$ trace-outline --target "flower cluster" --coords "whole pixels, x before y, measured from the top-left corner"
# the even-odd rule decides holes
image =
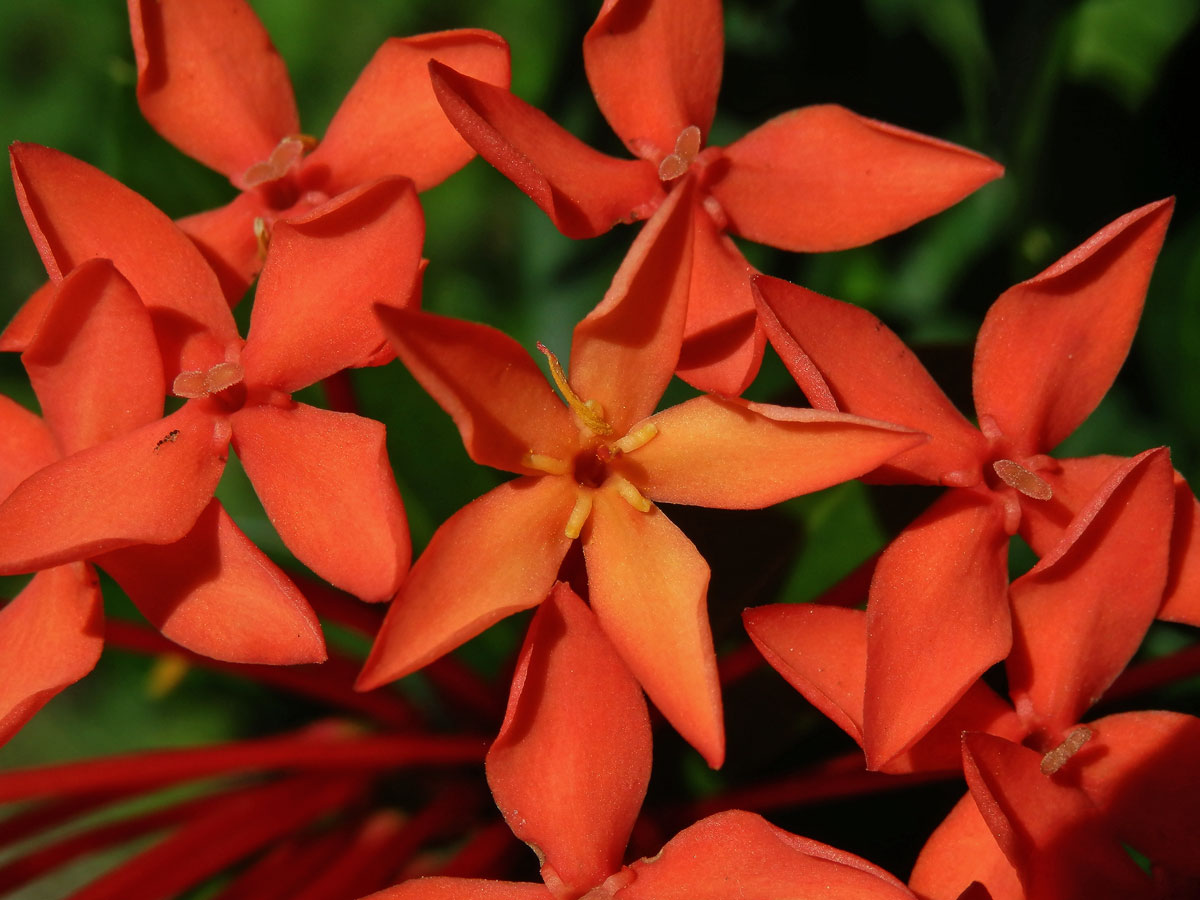
[[[721,146],[712,141],[726,37],[721,0],[604,0],[575,60],[625,155],[597,151],[510,90],[510,46],[492,31],[465,29],[388,39],[365,66],[321,137],[302,131],[286,66],[247,0],[128,0],[138,106],[148,124],[183,153],[229,179],[232,200],[176,220],[102,169],[46,145],[18,142],[9,149],[17,201],[47,276],[0,335],[0,350],[20,355],[33,404],[0,394],[0,575],[22,577],[0,614],[0,742],[8,742],[113,647],[152,657],[156,688],[167,695],[191,669],[233,673],[322,711],[233,741],[0,771],[0,892],[37,882],[76,860],[127,847],[70,896],[422,900],[658,900],[1187,898],[1200,891],[1200,720],[1180,709],[1102,708],[1196,669],[1195,648],[1128,668],[1160,621],[1200,627],[1200,505],[1164,446],[1075,458],[1058,448],[1099,408],[1129,353],[1175,200],[1145,202],[998,296],[978,328],[972,371],[974,418],[964,415],[905,342],[874,313],[767,273],[756,243],[790,256],[863,247],[943,212],[1005,174],[1000,164],[975,151],[824,103],[783,112]],[[493,326],[423,308],[423,288],[443,264],[424,239],[442,193],[421,197],[477,156],[519,187],[567,240],[614,231],[622,259],[560,347],[551,333],[530,348]],[[937,489],[885,544],[850,548],[861,564],[811,603],[742,589],[742,629],[710,617],[709,583],[738,577],[713,550],[748,514],[855,481],[886,507],[904,484]],[[967,790],[902,873],[767,822],[758,812],[936,780],[964,783]],[[509,474],[454,512],[414,514],[415,560],[402,488],[412,482],[395,446],[423,447],[420,424],[356,400],[363,379],[411,378],[450,419],[472,464]],[[735,692],[754,678],[791,703],[779,676],[861,748],[771,781],[731,728]],[[241,519],[225,485],[244,472],[273,532]],[[705,792],[684,775],[726,765],[757,784]],[[753,399],[765,358],[793,380],[772,403]],[[733,511],[716,542],[696,526],[694,507]],[[491,635],[499,662],[478,666],[452,652]],[[492,626],[531,609],[520,650]],[[434,459],[425,472],[457,479],[455,461]],[[1030,566],[1010,561],[1010,542],[1032,551]],[[513,853],[513,835],[537,855]]]

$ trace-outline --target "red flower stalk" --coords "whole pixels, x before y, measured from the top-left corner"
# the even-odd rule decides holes
[[[1145,206],[1115,221],[1041,274],[1005,292],[989,310],[975,347],[974,386],[980,428],[975,428],[953,406],[906,346],[875,317],[860,309],[763,276],[756,280],[769,337],[815,407],[894,419],[932,434],[931,442],[899,456],[871,476],[881,481],[947,485],[951,489],[885,549],[876,566],[868,604],[868,651],[864,741],[870,766],[879,768],[914,744],[990,665],[1005,658],[1012,643],[1005,558],[1008,536],[1018,532],[1044,557],[1121,461],[1110,457],[1058,461],[1044,455],[1077,427],[1103,397],[1128,352],[1173,203],[1167,200]],[[1197,540],[1200,506],[1176,475],[1172,566],[1161,616],[1200,623],[1200,557],[1189,548]],[[1116,550],[1132,566],[1138,565],[1137,553]]]
[[[775,408],[706,395],[654,414],[678,358],[690,276],[690,188],[671,195],[661,214],[640,233],[604,301],[575,328],[569,377],[549,351],[553,378],[568,404],[560,403],[537,366],[513,340],[485,326],[404,310],[379,310],[399,357],[456,422],[472,459],[519,475],[467,506],[442,525],[396,596],[359,681],[362,688],[374,687],[410,673],[447,652],[504,616],[542,602],[572,542],[579,537],[587,567],[589,600],[603,628],[659,709],[714,767],[721,764],[724,748],[719,685],[705,605],[709,568],[688,539],[661,512],[654,502],[686,503],[724,508],[757,508],[850,479],[923,439],[922,435],[844,414]]]
[[[757,373],[764,344],[748,282],[753,270],[726,233],[791,251],[816,252],[859,246],[898,231],[953,204],[1002,173],[1000,165],[969,150],[863,117],[837,106],[810,106],[780,115],[727,147],[705,146],[715,112],[722,67],[723,29],[721,0],[606,0],[582,44],[587,76],[603,115],[636,159],[619,159],[593,150],[514,95],[435,60],[430,66],[435,91],[451,122],[480,154],[529,195],[567,237],[597,236],[618,224],[648,217],[685,182],[697,185],[687,211],[694,242],[684,347],[678,364],[680,376],[700,389],[736,397]]]
[[[565,584],[556,585],[533,619],[517,668],[504,724],[487,757],[488,778],[497,802],[514,833],[536,850],[545,885],[443,877],[420,878],[372,895],[372,900],[462,900],[472,898],[565,900],[615,898],[622,900],[723,900],[735,889],[739,896],[776,900],[810,894],[859,900],[913,897],[898,880],[856,856],[782,831],[754,814],[738,811],[717,814],[692,825],[673,837],[655,857],[624,866],[621,859],[649,779],[651,742],[648,711],[637,682],[594,614]]]
[[[1124,841],[1152,859],[1164,884],[1184,883],[1200,874],[1194,863],[1200,856],[1200,800],[1189,774],[1200,759],[1200,722],[1187,716],[1161,712],[1124,713],[1079,725],[1080,717],[1099,699],[1135,653],[1158,610],[1168,573],[1174,476],[1165,452],[1155,449],[1123,464],[1070,526],[1059,545],[1011,586],[1015,644],[1006,664],[1013,709],[978,681],[927,735],[887,765],[891,772],[954,767],[960,748],[971,792],[932,836],[914,870],[911,888],[932,900],[953,900],[972,880],[985,884],[995,899],[1160,896],[1119,847]],[[773,667],[862,744],[869,644],[866,613],[833,607],[781,605],[746,611],[747,628]]]
[[[413,304],[417,296],[423,223],[414,191],[406,179],[385,179],[353,190],[276,230],[251,319],[250,338],[242,342],[212,272],[186,237],[149,202],[88,165],[46,148],[19,144],[13,148],[13,165],[22,207],[51,277],[57,283],[95,255],[111,259],[129,297],[113,329],[139,329],[143,339],[123,362],[134,374],[127,385],[111,387],[113,401],[142,384],[157,384],[156,410],[138,427],[82,450],[64,446],[66,457],[26,477],[0,506],[0,527],[11,536],[0,553],[0,572],[22,572],[105,554],[104,564],[145,613],[173,639],[205,655],[263,662],[295,661],[258,653],[279,630],[270,605],[286,600],[307,610],[298,592],[251,545],[211,499],[232,441],[276,529],[295,554],[321,576],[362,598],[381,600],[392,594],[407,569],[410,550],[402,506],[385,452],[383,425],[355,416],[324,411],[291,401],[290,393],[348,366],[369,364],[380,356],[385,342],[371,303]],[[47,315],[39,324],[37,340],[66,346],[75,338],[75,318]],[[103,371],[119,346],[95,340],[79,348],[78,371]],[[190,402],[160,421],[163,383]],[[294,641],[298,630],[289,627],[281,640]]]

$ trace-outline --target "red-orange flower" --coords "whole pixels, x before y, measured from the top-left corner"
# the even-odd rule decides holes
[[[138,348],[138,377],[154,377],[190,402],[161,421],[161,392],[154,420],[69,456],[30,475],[0,506],[0,527],[10,536],[0,553],[0,571],[21,572],[112,552],[106,563],[131,594],[153,605],[152,621],[184,619],[180,598],[198,599],[195,588],[215,569],[228,522],[206,512],[232,442],[279,534],[297,556],[325,579],[363,598],[381,600],[391,595],[407,569],[410,551],[404,513],[384,448],[384,427],[378,422],[295,403],[289,394],[346,367],[372,361],[385,344],[370,305],[376,302],[404,305],[417,299],[423,221],[411,182],[403,178],[384,179],[355,189],[277,228],[252,313],[249,339],[242,341],[212,272],[182,232],[146,200],[85,163],[43,147],[17,144],[11,154],[23,211],[53,281],[61,281],[93,257],[108,258],[132,290],[151,337]],[[227,639],[219,623],[198,601],[187,629],[207,653]],[[115,348],[100,342],[90,345],[80,365],[102,369]],[[141,544],[164,545],[156,562],[143,558]],[[54,327],[66,336],[70,320]],[[175,590],[161,593],[168,576]]]
[[[514,833],[538,853],[544,885],[437,876],[417,879],[374,894],[370,900],[560,900],[724,900],[732,895],[767,900],[813,895],[844,900],[914,900],[898,879],[858,857],[783,831],[754,814],[738,810],[712,815],[677,833],[655,857],[623,865],[626,844],[650,776],[650,728],[648,712],[638,684],[590,610],[566,585],[558,584],[535,616],[518,664],[504,724],[487,757],[488,778],[498,805]]]
[[[636,160],[620,159],[593,150],[515,96],[439,62],[431,63],[434,87],[450,121],[480,154],[528,194],[568,237],[591,237],[622,223],[648,217],[683,182],[694,181],[698,187],[688,209],[695,247],[684,345],[678,374],[699,388],[736,397],[756,374],[765,342],[747,282],[753,271],[726,232],[791,251],[828,251],[861,245],[902,229],[949,206],[1002,173],[1000,165],[969,150],[869,119],[832,105],[806,107],[780,115],[726,147],[704,146],[715,112],[722,67],[723,29],[721,0],[606,0],[582,44],[587,75],[602,113]]]
[[[705,603],[709,569],[689,540],[658,509],[656,501],[730,508],[762,507],[851,478],[925,438],[910,431],[838,413],[780,409],[706,395],[654,414],[678,358],[690,276],[690,191],[672,194],[660,214],[639,236],[603,302],[575,328],[569,376],[551,359],[554,378],[568,405],[560,402],[536,365],[512,339],[487,327],[411,311],[380,310],[397,353],[432,396],[453,416],[473,460],[520,475],[475,501],[444,523],[396,596],[363,673],[361,686],[374,687],[411,672],[474,636],[499,618],[542,602],[573,540],[580,538],[588,572],[589,601],[607,635],[663,714],[716,767],[724,757],[721,705]]]
[[[757,278],[768,335],[815,407],[890,418],[929,433],[933,440],[892,460],[872,477],[885,482],[940,484],[952,488],[884,550],[875,569],[868,606],[869,640],[864,738],[871,767],[881,767],[923,735],[989,666],[1006,657],[1012,642],[1005,561],[1009,536],[1019,531],[1041,556],[1060,542],[1065,529],[1122,461],[1109,457],[1057,461],[1045,455],[1089,415],[1112,383],[1133,339],[1152,269],[1174,204],[1167,200],[1147,205],[1118,219],[1039,275],[1006,291],[989,310],[976,344],[974,383],[979,429],[961,415],[899,338],[868,312],[775,279]],[[1174,497],[1174,550],[1163,615],[1185,621],[1200,621],[1197,554],[1187,549],[1196,539],[1200,507],[1178,477]]]

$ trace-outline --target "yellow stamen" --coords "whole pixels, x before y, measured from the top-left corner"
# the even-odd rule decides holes
[[[264,219],[260,217],[255,217],[253,224],[253,228],[257,246],[257,252],[260,262],[265,261],[269,247],[270,239],[270,232],[269,227]]]
[[[522,465],[552,475],[565,475],[569,470],[569,463],[550,456],[532,453],[526,453],[522,460]]]
[[[628,433],[622,438],[613,444],[612,448],[622,453],[630,453],[643,446],[656,436],[658,432],[655,424],[651,422],[646,422]]]
[[[592,506],[592,497],[590,491],[580,491],[570,515],[565,530],[565,535],[572,540],[578,538],[584,525],[590,514]]]
[[[569,384],[564,371],[556,355],[539,341],[536,347],[547,357],[553,379],[563,397],[585,426],[595,433],[601,435],[609,435],[613,429],[603,418],[603,411],[595,401],[583,401],[574,391]]]
[[[215,365],[206,371],[183,371],[175,378],[172,387],[173,396],[191,399],[207,396],[225,389],[242,381],[244,374],[240,364],[233,362],[223,362]]]
[[[292,135],[282,139],[272,151],[267,160],[255,163],[248,168],[243,176],[243,181],[247,187],[253,187],[276,180],[284,176],[316,143],[315,138],[308,135]]]
[[[1060,770],[1073,755],[1087,742],[1093,737],[1093,731],[1086,725],[1081,725],[1071,731],[1060,745],[1043,756],[1040,767],[1041,772],[1046,775],[1050,775]]]
[[[1041,500],[1050,500],[1053,493],[1051,485],[1043,479],[1023,466],[1011,460],[1003,459],[993,462],[993,469],[997,475],[1005,484],[1034,499]]]
[[[612,475],[608,482],[624,500],[637,510],[644,513],[650,511],[651,507],[650,501],[642,495],[634,485],[620,475]]]

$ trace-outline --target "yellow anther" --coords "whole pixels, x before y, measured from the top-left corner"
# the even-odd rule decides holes
[[[225,389],[242,381],[244,374],[240,364],[233,362],[223,362],[215,365],[206,371],[184,371],[175,377],[171,390],[174,396],[192,399],[207,396]]]
[[[591,400],[585,402],[576,394],[569,384],[564,371],[556,355],[539,341],[536,347],[547,357],[553,379],[564,399],[588,429],[599,435],[610,435],[613,429],[603,418],[603,411],[599,404]]]
[[[590,491],[580,491],[569,517],[565,530],[565,535],[572,540],[578,538],[584,525],[590,514],[592,506],[592,497]]]
[[[1060,745],[1044,755],[1040,765],[1041,772],[1046,775],[1053,774],[1061,769],[1072,756],[1086,743],[1092,738],[1093,732],[1087,725],[1080,725],[1071,731]]]
[[[190,669],[190,664],[183,656],[173,653],[168,653],[157,657],[152,665],[148,675],[147,686],[147,694],[154,699],[160,699],[166,696],[175,689]]]
[[[646,422],[628,433],[622,438],[613,444],[612,448],[622,453],[630,453],[643,446],[656,436],[658,432],[655,424],[651,422]]]
[[[609,479],[608,483],[616,490],[619,495],[635,509],[643,513],[651,511],[651,502],[641,494],[633,484],[621,476],[613,474]]]
[[[1004,459],[993,462],[993,469],[998,477],[1007,485],[1032,498],[1043,501],[1051,499],[1053,493],[1051,485],[1043,479],[1023,466],[1011,460]]]
[[[522,460],[524,466],[552,475],[564,475],[570,470],[567,462],[550,456],[532,453],[526,453]]]
[[[701,132],[697,126],[689,125],[678,136],[675,145],[674,152],[663,159],[660,164],[659,171],[660,181],[670,181],[682,176],[687,170],[699,152],[701,143]]]
[[[292,166],[296,164],[308,150],[315,146],[315,139],[307,135],[294,135],[283,138],[272,151],[267,160],[255,163],[246,170],[242,179],[247,187],[253,187],[276,180],[284,176]]]

